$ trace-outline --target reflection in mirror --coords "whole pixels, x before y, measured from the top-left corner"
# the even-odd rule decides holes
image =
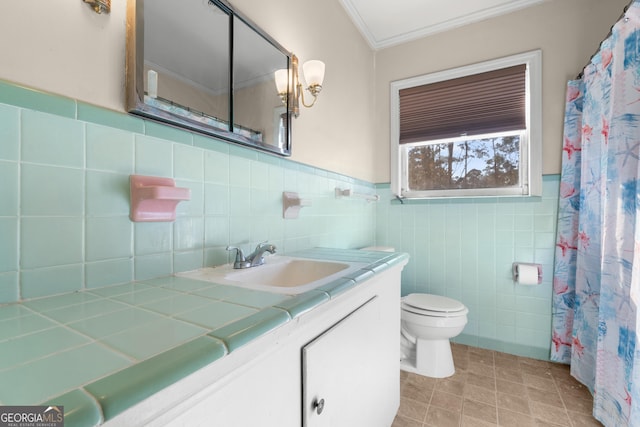
[[[289,67],[291,55],[274,41],[226,4],[219,0],[127,0],[127,108],[129,112],[157,120],[283,155],[290,155],[290,130],[291,120],[289,110],[284,107],[275,87],[273,78],[275,70]]]
[[[187,107],[195,116],[199,112],[211,118],[209,124],[224,131],[229,130],[229,37],[228,25],[230,16],[218,7],[199,0],[176,1],[172,0],[154,0],[147,2],[144,12],[144,72],[143,77],[147,94],[145,103],[167,112],[185,113],[179,110]]]
[[[259,129],[263,132],[251,134],[251,139],[258,144],[273,145],[283,148],[284,138],[274,139],[274,128],[286,126],[279,115],[274,121],[274,112],[283,111],[282,102],[277,92],[274,77],[276,70],[288,67],[288,56],[272,47],[271,43],[263,37],[241,19],[235,16],[233,28],[234,42],[233,91],[233,112],[234,124],[244,129]]]

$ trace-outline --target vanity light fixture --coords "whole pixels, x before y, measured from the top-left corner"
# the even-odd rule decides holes
[[[288,69],[280,69],[275,72],[275,80],[278,93],[283,103],[287,105],[289,89],[291,87],[293,96],[289,107],[295,118],[299,116],[299,103],[308,108],[314,105],[321,90],[325,71],[325,65],[322,61],[316,60],[312,60],[305,62],[302,66],[305,79],[308,85],[305,89],[310,92],[313,97],[312,103],[308,104],[305,102],[303,89],[300,81],[298,60],[296,56],[292,54],[291,61],[291,77]]]
[[[110,13],[111,4],[111,0],[83,0],[84,2],[89,4],[93,9],[96,13],[101,14],[102,12],[109,13]]]

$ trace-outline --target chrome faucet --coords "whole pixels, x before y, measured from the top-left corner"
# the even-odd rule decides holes
[[[276,253],[276,249],[275,245],[266,242],[266,241],[258,244],[255,250],[251,255],[247,256],[247,260],[251,263],[251,267],[262,265],[264,262],[264,253],[268,251],[271,255]]]
[[[243,269],[258,266],[264,264],[264,253],[268,252],[272,254],[276,253],[276,246],[265,241],[257,245],[257,246],[253,253],[245,257],[245,256],[241,248],[229,246],[225,249],[229,251],[236,250],[236,257],[233,265],[234,269]]]

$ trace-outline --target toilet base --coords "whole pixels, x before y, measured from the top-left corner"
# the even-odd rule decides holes
[[[431,340],[426,340],[418,339],[415,348],[402,347],[400,366],[402,370],[433,378],[445,378],[454,375],[455,370],[449,339]]]

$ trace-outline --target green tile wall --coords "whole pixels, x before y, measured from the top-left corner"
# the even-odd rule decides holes
[[[402,205],[398,202],[384,202],[392,198],[388,184],[377,186],[382,201],[377,204],[376,244],[390,246],[410,254],[411,258],[403,273],[401,293],[424,292],[448,296],[463,302],[469,309],[468,324],[456,341],[476,346],[544,359],[548,358],[551,339],[551,313],[552,277],[559,182],[559,175],[544,176],[542,197],[520,198],[484,198],[420,201],[410,201]],[[515,286],[510,275],[513,261],[538,263],[543,265],[543,280],[541,286]]]
[[[373,194],[375,185],[210,138],[0,81],[0,304],[88,288],[93,288],[168,275],[177,272],[227,263],[230,255],[225,249],[227,245],[240,245],[248,251],[264,239],[274,243],[282,253],[319,246],[350,248],[373,244],[375,236],[375,206],[360,200],[335,199],[334,188],[339,186]],[[176,221],[172,223],[133,223],[129,221],[129,175],[134,173],[175,178],[177,185],[191,188],[192,200],[178,204]],[[282,220],[282,191],[298,191],[303,198],[311,199],[313,205],[302,210],[299,220]]]
[[[163,276],[182,271],[230,262],[225,246],[241,244],[247,249],[266,239],[276,244],[282,253],[319,246],[350,248],[374,244],[391,246],[412,256],[403,274],[402,293],[427,292],[450,296],[464,302],[470,309],[468,326],[456,340],[473,345],[546,359],[550,342],[551,282],[559,176],[545,176],[542,198],[496,198],[410,202],[404,205],[393,202],[388,184],[371,184],[231,144],[0,81],[0,303]],[[172,177],[192,191],[192,200],[178,204],[178,219],[172,223],[130,223],[129,218],[129,175],[134,173]],[[544,271],[543,284],[535,287],[514,286],[510,276],[512,261],[542,263]],[[296,191],[313,202],[297,220],[282,220],[281,191]],[[382,195],[379,203],[334,198],[335,186]]]

